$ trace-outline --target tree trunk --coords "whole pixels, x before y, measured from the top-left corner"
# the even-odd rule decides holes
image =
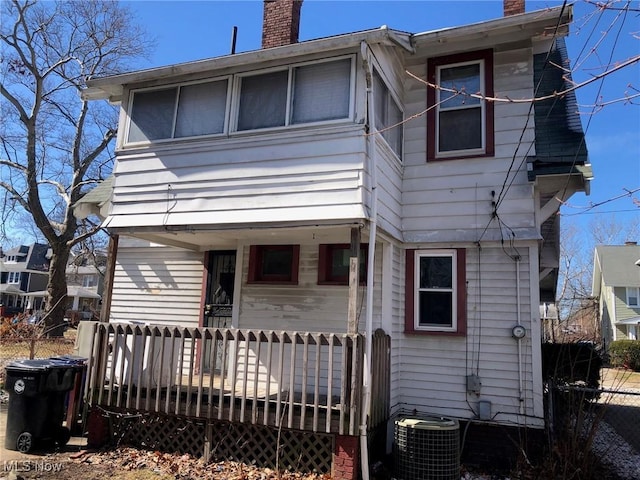
[[[48,298],[46,310],[45,332],[48,337],[61,337],[64,332],[64,317],[67,306],[67,290],[66,269],[70,253],[70,248],[64,243],[52,245],[53,254],[50,260],[49,277],[47,288],[48,294]]]

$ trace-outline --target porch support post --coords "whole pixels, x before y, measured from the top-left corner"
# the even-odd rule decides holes
[[[359,266],[360,244],[360,227],[352,227],[351,230],[350,255],[349,270],[349,289],[348,312],[348,322],[347,331],[350,335],[358,332],[357,315],[357,307],[359,280]]]
[[[103,287],[102,298],[102,304],[100,318],[100,322],[108,322],[110,314],[114,275],[118,246],[119,236],[113,233],[110,237],[108,249],[106,270]]]

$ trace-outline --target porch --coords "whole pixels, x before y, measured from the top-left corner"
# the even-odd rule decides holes
[[[358,436],[361,417],[365,352],[365,337],[361,334],[274,331],[219,328],[189,328],[174,326],[96,323],[92,327],[86,347],[91,353],[85,390],[88,406],[114,412],[138,412],[214,422],[227,422],[317,433]],[[373,334],[371,348],[372,370],[371,388],[372,398],[368,425],[371,429],[387,420],[389,408],[389,336],[380,329]]]

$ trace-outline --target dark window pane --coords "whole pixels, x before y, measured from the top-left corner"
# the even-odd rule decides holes
[[[172,132],[177,88],[166,89],[146,92],[138,92],[134,93],[130,127],[128,137],[128,142],[163,139],[172,137]]]
[[[242,78],[238,124],[238,130],[246,130],[281,126],[285,125],[288,75],[288,71],[282,71],[247,77]]]
[[[291,276],[292,260],[293,253],[291,249],[272,249],[264,248],[262,255],[262,276],[271,276],[275,275],[280,276]]]
[[[350,257],[350,250],[345,248],[332,248],[331,263],[331,278],[342,277],[348,277],[349,273]]]
[[[349,114],[351,59],[332,62],[327,62],[295,68],[294,73],[294,82],[292,116],[292,124],[335,119],[347,118]]]
[[[223,132],[226,108],[227,90],[227,80],[183,86],[180,91],[175,137],[182,137],[204,135]]]
[[[419,326],[452,326],[452,298],[453,294],[450,292],[419,292]]]
[[[480,85],[480,64],[467,65],[442,69],[440,73],[440,85],[445,88],[451,89],[469,94],[476,94],[481,92]],[[449,108],[464,105],[480,105],[480,99],[463,95],[459,95],[453,92],[442,90],[440,92],[441,108]]]
[[[452,257],[420,257],[420,288],[435,288],[452,289]]]
[[[439,117],[439,151],[444,152],[482,148],[482,130],[481,107],[447,111],[441,111]]]

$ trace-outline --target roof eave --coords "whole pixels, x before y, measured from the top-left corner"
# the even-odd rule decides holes
[[[414,44],[417,48],[424,44],[435,43],[460,42],[500,35],[507,35],[515,41],[519,40],[519,37],[525,38],[534,36],[559,35],[564,36],[568,34],[568,25],[572,21],[573,13],[572,4],[565,7],[556,7],[524,13],[476,23],[468,25],[420,33],[413,36]],[[548,30],[553,27],[553,31]]]
[[[82,93],[82,98],[86,100],[94,100],[107,99],[116,103],[122,95],[124,85],[138,83],[153,80],[166,79],[220,69],[240,66],[281,59],[289,59],[319,52],[337,50],[359,46],[362,42],[386,44],[400,47],[410,52],[414,52],[411,41],[411,34],[382,27],[381,28],[312,40],[271,48],[258,50],[172,65],[105,77],[92,79],[87,82],[87,87]]]

